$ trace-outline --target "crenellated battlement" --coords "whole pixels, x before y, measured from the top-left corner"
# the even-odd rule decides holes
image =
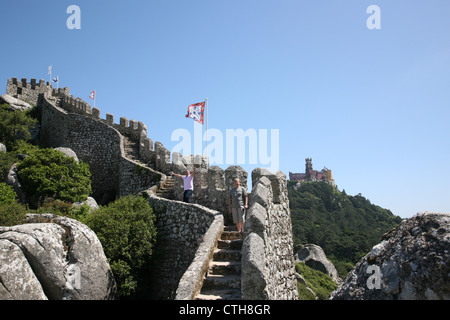
[[[129,120],[125,117],[121,117],[119,123],[114,123],[114,114],[106,113],[105,118],[101,118],[101,110],[95,106],[93,109],[89,103],[78,97],[76,98],[70,94],[70,90],[68,87],[60,88],[54,88],[48,81],[32,79],[28,82],[27,78],[17,79],[19,78],[9,78],[7,84],[6,94],[27,102],[33,105],[37,105],[39,97],[42,94],[51,101],[58,107],[70,113],[74,113],[86,116],[92,118],[108,125],[119,131],[123,135],[129,138],[137,144],[139,148],[139,154],[146,163],[152,161],[156,158],[154,153],[155,149],[153,141],[147,137],[147,126],[140,121],[133,120]]]
[[[9,78],[7,84],[6,94],[24,101],[33,105],[36,105],[40,94],[48,94],[52,92],[52,86],[47,82],[45,82],[42,78],[38,83],[36,79],[31,79],[29,83],[27,78],[22,78],[19,82],[18,78]]]

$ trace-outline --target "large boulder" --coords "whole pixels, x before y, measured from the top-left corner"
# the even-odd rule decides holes
[[[25,203],[27,198],[26,194],[23,189],[19,177],[17,168],[17,164],[13,164],[8,172],[6,176],[5,181],[8,185],[12,186],[20,202]]]
[[[450,271],[450,214],[443,214],[424,212],[405,220],[398,226],[385,235],[382,242],[374,247],[371,252],[359,261],[355,267],[347,276],[339,287],[330,295],[330,299],[398,300],[431,300],[450,299],[450,283],[449,279]]]
[[[330,276],[336,283],[340,283],[343,279],[340,279],[337,271],[335,267],[331,261],[326,257],[325,253],[321,247],[317,245],[311,244],[306,244],[301,248],[294,254],[294,258],[295,262],[304,262],[307,266],[311,268],[322,272]]]
[[[17,111],[15,110],[21,111],[25,111],[32,108],[32,106],[28,103],[8,95],[5,94],[0,96],[0,104],[4,104],[5,103],[10,105],[12,110]]]
[[[95,233],[86,226],[75,220],[50,214],[28,214],[28,224],[10,227],[0,227],[0,291],[0,300],[6,299],[19,300],[39,300],[43,299],[56,300],[99,300],[114,299],[118,296],[115,281],[109,265],[104,254],[102,246]]]
[[[55,150],[62,152],[65,156],[73,158],[78,164],[79,160],[76,154],[72,149],[63,147],[57,147],[59,148],[55,148]]]
[[[94,198],[93,197],[89,197],[84,201],[76,202],[72,205],[76,207],[82,207],[80,206],[86,205],[90,208],[89,210],[90,212],[98,210],[100,208],[98,204]]]

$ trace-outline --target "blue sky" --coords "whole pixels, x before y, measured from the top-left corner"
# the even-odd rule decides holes
[[[403,217],[408,217],[420,211],[450,212],[450,128],[449,124],[450,112],[450,2],[443,0],[417,1],[352,0],[340,1],[261,0],[121,1],[26,1],[1,1],[0,27],[3,43],[0,64],[0,79],[5,85],[9,77],[48,79],[47,67],[53,64],[53,76],[59,75],[60,86],[69,87],[73,95],[89,102],[89,92],[97,90],[96,104],[104,118],[106,113],[113,113],[117,122],[121,116],[145,122],[150,139],[161,142],[170,150],[180,142],[170,140],[174,130],[183,128],[193,132],[193,120],[185,118],[188,105],[209,98],[209,127],[225,133],[227,129],[279,130],[279,169],[286,173],[304,171],[305,157],[313,158],[314,168],[320,170],[325,166],[332,170],[338,187],[353,195],[360,193],[371,201]],[[372,15],[365,12],[370,5],[377,5],[381,11],[381,30],[369,30],[365,22]],[[71,14],[65,12],[71,4],[81,8],[81,30],[69,30],[66,23]],[[246,163],[237,163],[250,172],[257,166]]]

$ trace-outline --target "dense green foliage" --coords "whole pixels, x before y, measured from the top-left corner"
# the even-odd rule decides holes
[[[29,140],[31,136],[30,131],[35,125],[37,122],[37,120],[29,116],[29,112],[13,111],[9,110],[11,106],[4,104],[0,106],[0,142],[4,143],[8,150],[11,150],[20,141],[25,141]]]
[[[6,183],[0,182],[0,203],[3,203],[10,204],[16,201],[16,196],[17,196],[12,186],[7,185]]]
[[[24,190],[27,194],[27,205],[16,202],[16,194],[10,186],[0,182],[0,226],[11,226],[26,223],[26,213],[51,213],[76,219],[87,225],[95,232],[102,244],[104,251],[116,280],[121,298],[145,298],[151,284],[148,280],[151,259],[156,240],[155,216],[148,202],[140,196],[133,196],[121,198],[95,211],[90,210],[87,205],[73,206],[73,202],[84,201],[91,194],[91,185],[89,165],[81,161],[78,163],[73,159],[54,149],[42,149],[27,143],[30,137],[29,130],[37,121],[33,117],[33,111],[27,113],[9,110],[9,105],[0,106],[0,141],[7,146],[8,153],[0,153],[0,172],[2,181],[13,164],[17,164],[18,174]]]
[[[17,202],[8,203],[4,202],[0,202],[0,226],[10,226],[19,225],[25,223],[26,219],[26,207],[22,205]]]
[[[288,188],[293,228],[294,244],[303,244],[312,243],[322,247],[327,256],[335,265],[340,276],[343,277],[361,257],[368,253],[374,245],[380,242],[383,234],[390,230],[401,222],[401,218],[393,215],[390,211],[373,204],[361,195],[350,196],[325,182],[314,182],[302,183],[298,190],[294,189],[296,181],[288,181]]]
[[[28,143],[30,136],[30,129],[34,127],[37,122],[37,111],[33,109],[26,112],[12,111],[8,105],[0,105],[0,141],[7,146],[8,153],[0,153],[0,168],[1,178],[5,177],[13,163],[17,163],[18,174],[24,190],[27,194],[29,205],[36,208],[40,207],[47,199],[55,199],[68,202],[84,201],[91,194],[91,186],[89,165],[81,161],[77,163],[74,159],[66,156],[62,153],[53,149],[41,149]],[[19,161],[18,154],[29,156]]]
[[[297,272],[302,275],[307,285],[315,294],[319,300],[326,300],[331,292],[337,288],[337,285],[330,276],[320,271],[312,269],[302,262],[295,264],[296,273]],[[298,281],[299,300],[315,300],[315,296],[311,294],[307,289],[306,291],[306,285]]]
[[[118,199],[107,206],[103,206],[93,212],[86,204],[79,207],[59,200],[47,201],[38,210],[31,210],[15,201],[11,203],[0,202],[0,226],[12,226],[26,223],[26,213],[50,213],[75,219],[85,224],[94,231],[101,242],[117,284],[120,298],[125,299],[140,299],[145,298],[151,284],[149,280],[151,261],[156,241],[155,215],[147,200],[140,196],[129,196]]]
[[[87,215],[81,220],[96,233],[103,246],[105,252],[118,285],[120,298],[145,298],[145,293],[149,285],[148,277],[151,257],[153,252],[156,237],[155,216],[152,209],[147,201],[142,196],[130,196],[120,198],[106,206]]]
[[[91,192],[91,186],[89,165],[80,161],[78,164],[73,158],[65,156],[62,152],[57,151],[53,149],[38,149],[18,164],[18,173],[23,185],[25,191],[34,204],[40,203],[47,198],[51,198],[70,202],[85,201]]]

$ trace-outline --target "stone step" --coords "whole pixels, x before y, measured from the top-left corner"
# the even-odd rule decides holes
[[[241,254],[240,250],[232,249],[227,249],[217,249],[214,251],[213,258],[214,261],[241,261]]]
[[[242,234],[237,231],[235,226],[225,226],[220,238],[214,251],[213,257],[210,262],[208,271],[203,283],[200,294],[197,295],[196,300],[241,300],[241,262]]]
[[[205,292],[206,290],[213,289],[225,289],[229,288],[236,289],[240,289],[241,283],[241,279],[240,275],[225,275],[227,276],[219,275],[209,275],[207,276],[206,276],[204,281],[202,291]]]
[[[235,289],[229,288],[227,289],[216,289],[206,290],[203,292],[197,295],[196,299],[199,300],[241,300],[241,290],[239,289]]]
[[[237,231],[224,231],[221,236],[221,239],[224,240],[229,240],[242,239],[242,233],[241,233]]]
[[[157,192],[173,192],[174,190],[175,189],[165,186],[159,189],[158,190]]]
[[[243,240],[242,239],[226,240],[219,239],[218,242],[217,247],[220,249],[231,249],[240,250],[242,247]]]
[[[208,275],[239,275],[241,271],[241,261],[215,261],[213,260],[210,264],[210,266],[208,271]]]

